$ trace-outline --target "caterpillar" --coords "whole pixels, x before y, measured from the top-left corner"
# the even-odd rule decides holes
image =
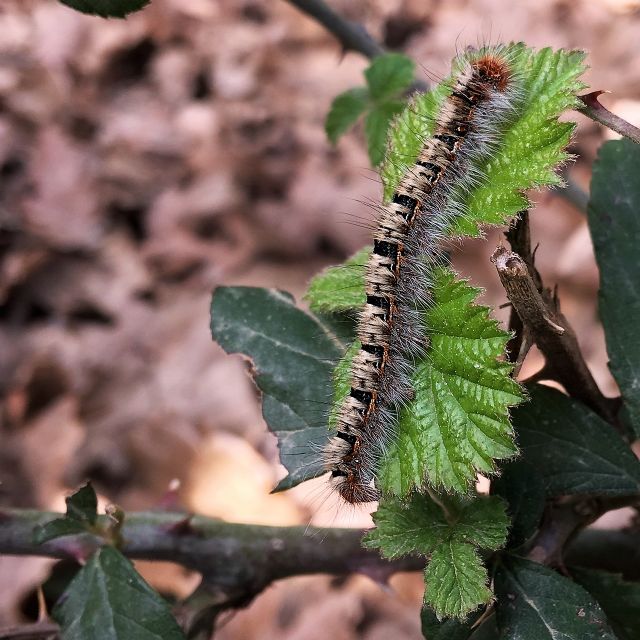
[[[423,311],[431,304],[430,278],[435,267],[444,261],[443,239],[453,220],[464,214],[463,197],[482,175],[482,165],[489,161],[505,127],[514,116],[521,96],[520,81],[503,46],[494,46],[463,54],[457,75],[434,123],[432,136],[425,141],[414,164],[406,170],[388,204],[382,207],[373,240],[373,250],[366,266],[365,277],[366,302],[359,315],[356,334],[360,345],[352,361],[350,391],[338,409],[334,435],[323,450],[324,471],[330,472],[330,484],[344,500],[353,504],[372,502],[380,498],[375,482],[376,469],[387,444],[394,436],[398,412],[412,399],[411,377],[415,361],[426,354],[428,338],[422,322]]]

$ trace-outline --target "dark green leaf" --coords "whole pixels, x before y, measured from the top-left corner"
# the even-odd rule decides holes
[[[367,108],[369,97],[369,93],[367,89],[363,87],[358,87],[347,91],[337,96],[333,101],[325,122],[325,130],[328,138],[334,144],[358,119],[363,114]]]
[[[572,568],[571,573],[575,580],[585,588],[599,603],[605,612],[609,621],[619,640],[638,640],[640,636],[640,583],[628,582],[617,575],[595,570]]]
[[[638,493],[640,489],[640,463],[620,436],[598,416],[580,403],[553,389],[540,385],[529,386],[530,401],[517,408],[513,415],[513,422],[524,460],[538,471],[545,484],[548,496],[568,494],[625,495]]]
[[[42,544],[50,540],[67,535],[76,535],[87,531],[86,524],[80,521],[65,517],[61,517],[53,520],[38,527],[34,531],[33,540],[35,544]]]
[[[365,122],[365,134],[367,141],[369,158],[373,167],[378,166],[384,159],[387,146],[387,137],[390,125],[394,117],[401,113],[404,107],[404,103],[400,101],[388,101],[380,104],[372,108],[367,115]]]
[[[515,548],[527,541],[537,530],[544,511],[546,494],[544,484],[537,470],[520,458],[506,463],[502,468],[500,476],[492,480],[491,487],[492,494],[500,496],[508,503],[508,513],[511,519],[508,547]]]
[[[213,293],[211,325],[212,335],[227,353],[243,353],[250,357],[254,366],[252,373],[263,395],[263,415],[270,429],[278,438],[281,461],[290,473],[278,486],[278,490],[285,489],[323,473],[322,464],[317,450],[328,438],[327,426],[332,394],[332,374],[334,366],[346,347],[315,317],[298,309],[290,295],[279,291],[246,287],[220,287]]]
[[[498,598],[497,619],[501,640],[616,640],[601,608],[583,588],[549,568],[522,558],[505,554],[498,565],[495,577],[495,591]]]
[[[588,214],[590,228],[600,273],[600,314],[604,327],[611,370],[620,388],[635,436],[640,437],[640,332],[638,320],[640,316],[640,253],[638,249],[640,238],[640,146],[626,139],[607,142],[601,147],[594,165]]]
[[[493,613],[478,626],[474,629],[472,634],[468,640],[501,640],[497,625],[495,613]]]
[[[405,55],[397,53],[389,53],[375,58],[371,64],[365,71],[365,75],[372,98],[377,101],[381,101],[395,97],[410,86],[414,79],[415,63]]]
[[[40,544],[55,538],[68,535],[74,535],[91,531],[97,520],[97,495],[89,482],[65,499],[67,508],[65,516],[51,521],[34,529],[34,543]]]
[[[422,634],[426,640],[467,640],[474,631],[472,627],[475,622],[483,613],[483,611],[478,611],[472,614],[464,621],[453,619],[439,620],[431,608],[427,606],[423,606],[421,613],[421,618]]]
[[[89,14],[105,17],[114,17],[123,18],[128,14],[139,10],[149,4],[150,0],[59,0],[64,4],[78,11]]]
[[[67,510],[67,517],[94,525],[97,519],[97,497],[95,492],[90,483],[87,483],[70,496],[65,499]]]
[[[63,640],[184,640],[184,636],[172,615],[165,601],[144,581],[125,557],[113,547],[106,546],[99,549],[77,574],[52,612],[53,618],[61,625]]]

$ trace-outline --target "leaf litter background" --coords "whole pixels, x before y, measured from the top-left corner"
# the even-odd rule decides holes
[[[275,286],[301,296],[308,278],[324,266],[339,262],[366,243],[369,232],[353,216],[373,217],[368,200],[379,201],[380,186],[368,166],[362,135],[347,135],[334,150],[324,138],[323,119],[335,94],[361,83],[366,60],[352,53],[342,58],[332,37],[281,0],[154,0],[148,9],[124,22],[82,16],[50,0],[4,0],[0,10],[0,495],[0,504],[63,510],[67,491],[90,477],[105,501],[116,501],[128,510],[157,506],[174,477],[181,481],[180,500],[186,508],[231,520],[275,524],[368,525],[369,514],[337,508],[319,480],[280,495],[266,495],[281,475],[274,438],[266,433],[257,398],[240,359],[228,357],[209,340],[208,309],[211,289],[220,284]],[[419,75],[444,74],[456,47],[488,39],[525,39],[531,46],[577,47],[589,50],[590,86],[614,92],[604,102],[632,122],[640,122],[640,5],[630,1],[509,3],[505,0],[443,3],[406,0],[334,1],[330,4],[351,19],[361,21],[386,45],[403,49],[422,65]],[[336,582],[324,577],[297,578],[273,586],[219,631],[218,638],[420,638],[421,575],[395,576],[392,596],[363,577]],[[578,332],[586,357],[605,393],[614,394],[595,305],[598,278],[584,215],[556,196],[540,192],[532,222],[538,264],[548,285],[559,284],[564,311]],[[2,557],[0,561],[0,626],[34,616],[34,587],[50,574],[50,560]],[[470,241],[455,259],[456,268],[487,289],[484,303],[505,301],[488,257],[502,235],[491,230],[488,241]],[[198,580],[173,565],[140,563],[141,572],[163,593],[185,596]],[[574,150],[584,156],[570,173],[586,189],[592,159],[606,132],[579,116],[580,127]],[[541,359],[533,352],[524,367],[524,376],[538,369]],[[617,526],[626,514],[612,514],[599,526]]]

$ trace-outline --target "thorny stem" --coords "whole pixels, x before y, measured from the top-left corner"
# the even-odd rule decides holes
[[[23,625],[19,627],[15,627],[0,629],[0,640],[57,640],[59,637],[59,627],[53,623],[39,622],[38,623]]]
[[[637,507],[640,503],[640,496],[619,496],[606,498],[567,496],[557,499],[548,505],[541,527],[529,547],[528,557],[535,562],[556,568],[566,572],[565,564],[576,564],[576,557],[580,556],[580,563],[586,566],[593,566],[595,549],[587,550],[584,540],[588,540],[592,548],[590,531],[581,531],[608,511],[628,506]],[[640,554],[628,556],[630,564],[628,568],[631,573],[639,571]],[[609,535],[601,539],[602,546],[598,547],[598,553],[604,553]],[[565,550],[568,546],[573,550],[568,555]],[[606,560],[608,568],[612,559],[610,558]],[[614,536],[621,532],[611,531]],[[617,558],[612,562],[619,562],[621,558]]]
[[[517,253],[511,252],[504,246],[498,246],[491,257],[510,301],[522,321],[525,329],[529,331],[532,339],[545,357],[546,364],[542,372],[536,376],[540,379],[544,377],[558,381],[571,396],[581,401],[613,426],[620,427],[616,417],[618,401],[604,396],[597,385],[582,355],[575,332],[559,309],[559,301],[548,289],[542,288],[538,273],[533,265],[533,254],[528,256],[529,261]]]
[[[578,97],[584,105],[578,108],[579,111],[593,120],[628,138],[640,145],[640,129],[611,112],[598,102],[598,97],[606,91],[595,91]]]
[[[128,513],[122,527],[122,553],[133,559],[172,561],[200,573],[209,586],[215,586],[230,598],[242,593],[250,599],[275,580],[297,575],[324,573],[339,575],[361,573],[383,583],[395,572],[422,569],[425,561],[412,556],[390,562],[381,558],[377,552],[360,547],[362,531],[354,529],[304,527],[279,527],[230,523],[201,516],[188,516],[182,513],[152,512]],[[99,537],[87,534],[57,538],[40,545],[33,542],[34,529],[61,514],[32,510],[0,509],[0,554],[45,556],[57,558],[84,559],[103,542]],[[108,516],[99,516],[98,526],[106,526]]]
[[[280,527],[229,523],[212,518],[159,511],[127,513],[122,531],[123,541],[121,551],[130,558],[173,562],[200,573],[208,588],[217,590],[219,596],[224,596],[228,607],[247,603],[273,581],[293,576],[321,573],[337,575],[362,573],[383,584],[395,572],[422,570],[425,563],[424,559],[410,556],[392,561],[382,559],[376,551],[362,548],[361,541],[364,530],[353,529],[302,527]],[[0,513],[0,554],[17,555],[36,555],[62,559],[83,559],[105,542],[91,533],[58,538],[39,545],[32,541],[37,527],[61,516],[57,513],[20,509],[2,509]],[[607,511],[640,502],[640,495],[605,498],[565,498],[557,502],[558,507],[571,514],[569,526],[542,529],[537,539],[544,552],[538,554],[543,562],[550,562],[558,556],[570,536],[567,531],[573,532]],[[600,548],[590,553],[582,552],[588,565],[606,567],[608,559]],[[640,553],[637,558],[630,558],[640,572]],[[105,525],[107,516],[99,516],[99,525]]]
[[[339,41],[345,51],[355,51],[370,59],[385,53],[385,49],[374,40],[362,25],[347,20],[336,13],[322,0],[286,0],[291,4],[295,6],[302,12],[313,18]]]

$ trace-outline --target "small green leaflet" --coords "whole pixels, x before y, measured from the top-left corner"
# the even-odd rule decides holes
[[[97,533],[95,525],[97,520],[97,497],[92,485],[88,482],[66,499],[66,513],[63,517],[54,519],[36,528],[34,532],[34,543],[40,544],[62,536],[84,533]]]
[[[104,17],[111,17],[124,18],[127,14],[138,11],[148,5],[151,0],[59,0],[64,4],[78,11],[89,14]]]
[[[638,240],[640,236],[640,146],[628,140],[618,140],[605,143],[600,149],[593,170],[590,201],[588,207],[588,219],[601,278],[599,310],[605,332],[611,370],[620,388],[624,402],[622,416],[629,424],[636,437],[640,437],[640,338],[638,334],[638,318],[640,314],[640,261],[638,257]]]
[[[522,98],[518,116],[505,132],[503,141],[490,162],[486,165],[476,187],[464,198],[465,214],[454,222],[450,234],[456,236],[480,236],[480,224],[504,224],[519,211],[529,206],[529,201],[523,193],[526,189],[562,183],[554,170],[569,157],[564,150],[575,127],[574,123],[558,123],[557,116],[577,105],[576,93],[586,86],[578,79],[585,69],[583,52],[560,50],[555,52],[548,48],[535,52],[520,43],[507,46],[504,54],[512,60],[516,75],[522,78]],[[423,140],[431,135],[435,117],[443,101],[452,90],[452,81],[449,77],[433,91],[416,99],[398,119],[391,133],[389,153],[382,167],[381,173],[385,187],[385,201],[389,200],[402,175],[416,158]],[[454,73],[460,64],[454,60]]]
[[[376,166],[382,162],[386,148],[387,132],[392,120],[404,109],[405,103],[401,98],[403,93],[413,82],[415,65],[408,57],[397,53],[389,53],[375,58],[365,72],[367,86],[353,88],[337,96],[333,102],[325,123],[325,130],[330,141],[335,144],[341,136],[365,114],[365,131],[371,165]]]
[[[496,550],[503,546],[507,535],[508,520],[503,500],[493,497],[478,497],[471,499],[439,495],[437,503],[426,494],[413,493],[406,502],[392,499],[383,500],[374,516],[376,528],[367,533],[363,542],[365,547],[380,549],[383,556],[393,559],[408,554],[431,555],[425,574],[425,603],[432,607],[438,617],[464,617],[479,606],[490,601],[492,595],[487,585],[488,577],[477,549]]]
[[[185,640],[184,636],[171,613],[167,604],[137,573],[129,560],[113,547],[105,546],[96,551],[87,563],[74,578],[52,611],[53,618],[60,624],[64,640]]]
[[[312,279],[305,295],[311,309],[315,313],[336,313],[355,312],[363,306],[366,299],[364,288],[364,268],[370,254],[370,248],[368,247],[357,253],[340,266],[327,268]]]
[[[349,90],[337,96],[333,102],[325,123],[325,130],[330,141],[335,144],[344,133],[355,124],[362,114],[366,111],[368,106],[369,92],[365,87],[358,87]]]

